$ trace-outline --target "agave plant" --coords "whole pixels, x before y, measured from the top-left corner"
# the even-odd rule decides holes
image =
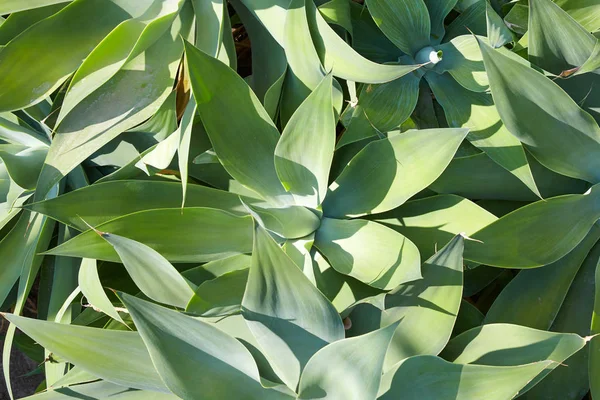
[[[0,225],[0,294],[3,316],[11,323],[4,340],[3,365],[9,366],[13,343],[39,362],[45,379],[33,398],[211,399],[230,398],[473,399],[550,398],[578,400],[597,393],[600,370],[598,251],[600,204],[596,78],[598,74],[597,5],[573,0],[513,2],[478,0],[442,1],[412,0],[367,2],[290,0],[238,1],[171,0],[117,1],[78,0],[7,3],[0,6],[0,50],[0,171],[4,171]],[[235,69],[245,30],[252,41],[252,75],[242,78]],[[21,317],[31,291],[37,298],[37,319]],[[3,370],[10,394],[10,368]]]

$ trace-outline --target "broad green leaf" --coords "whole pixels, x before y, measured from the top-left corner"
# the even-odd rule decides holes
[[[600,21],[598,17],[600,16],[600,8],[598,4],[595,0],[555,0],[556,3],[564,10],[568,12],[570,16],[576,20],[590,32],[597,32],[600,28]]]
[[[545,166],[564,175],[585,180],[594,184],[600,180],[600,163],[595,154],[600,151],[600,129],[592,117],[584,111],[558,86],[540,73],[494,50],[480,40],[480,45],[490,83],[491,92],[500,115],[508,130],[523,142],[531,153]]]
[[[591,320],[594,304],[594,276],[600,254],[600,245],[597,244],[592,250],[580,269],[573,282],[561,309],[549,331],[575,333],[586,338],[590,333]],[[543,398],[553,400],[574,400],[583,398],[590,388],[590,379],[596,378],[589,376],[589,348],[583,351],[579,351],[563,362],[568,368],[559,367],[554,370],[542,381],[525,394],[522,398],[530,400]]]
[[[314,232],[320,226],[320,220],[316,213],[302,206],[290,206],[283,208],[263,208],[247,205],[248,210],[255,220],[264,228],[286,239],[295,239],[304,237]]]
[[[480,49],[478,47],[476,38],[471,35],[463,35],[455,38],[450,41],[439,46],[439,50],[443,51],[443,57],[441,61],[433,67],[433,71],[440,73],[447,72],[462,86],[470,91],[479,92],[485,92],[488,88],[488,78],[485,69]]]
[[[375,63],[363,57],[351,47],[341,38],[337,34],[325,21],[312,1],[308,1],[306,5],[307,7],[308,19],[313,40],[316,48],[321,58],[322,63],[327,71],[332,71],[333,75],[339,78],[356,82],[373,83],[384,83],[401,77],[419,68],[421,65],[387,65]]]
[[[14,324],[22,331],[54,354],[91,373],[110,382],[127,387],[169,393],[153,366],[149,355],[140,336],[137,332],[110,330],[63,324],[32,319],[4,313],[4,317]]]
[[[351,5],[349,1],[345,0],[331,0],[318,6],[319,11],[326,21],[343,27],[351,36],[353,33],[353,29],[351,17]]]
[[[0,57],[0,86],[4,87],[0,100],[0,110],[7,111],[28,107],[40,101],[60,86],[100,41],[115,27],[123,21],[142,14],[151,4],[151,0],[147,0],[131,3],[116,0],[112,1],[93,0],[73,2],[56,14],[36,24],[13,40],[2,49]],[[27,8],[24,1],[3,2],[1,10],[12,12]],[[16,8],[16,3],[23,4]],[[103,18],[96,18],[101,14]]]
[[[220,48],[223,41],[224,32],[223,31],[224,27],[223,22],[224,12],[227,7],[222,0],[192,0],[196,21],[196,35],[194,45],[203,52],[213,57],[218,58]]]
[[[463,238],[459,234],[448,244],[424,263],[422,267],[423,278],[414,282],[401,285],[392,291],[385,299],[385,310],[377,311],[372,307],[358,306],[350,316],[353,322],[352,335],[361,334],[375,327],[385,326],[396,321],[401,321],[388,350],[383,370],[387,370],[400,361],[408,357],[427,354],[436,355],[442,350],[450,338],[460,306],[462,294],[463,268],[462,262]]]
[[[241,217],[219,210],[208,208],[178,208],[174,209],[162,209],[142,211],[126,215],[96,226],[99,231],[106,232],[125,237],[150,246],[171,262],[204,262],[227,257],[241,253],[250,253],[252,248],[252,221],[250,216]],[[116,262],[120,260],[115,250],[92,230],[88,230],[65,243],[48,251],[47,254],[89,258]]]
[[[376,62],[383,63],[397,60],[401,52],[381,31],[374,21],[370,14],[363,4],[350,1],[350,5],[353,27],[352,44],[352,48],[368,59]]]
[[[553,263],[540,268],[521,271],[503,290],[493,303],[486,316],[485,323],[508,323],[526,326],[533,328],[546,330],[550,328],[558,313],[566,297],[570,287],[576,275],[589,252],[600,237],[600,228],[596,223],[585,238],[568,254]]]
[[[284,35],[284,48],[288,66],[287,74],[285,79],[281,102],[280,116],[282,121],[282,125],[286,125],[292,115],[308,96],[322,81],[326,74],[312,41],[306,13],[305,0],[292,0],[289,5],[285,22]],[[337,110],[341,109],[342,95],[336,88],[336,99],[335,104]]]
[[[495,366],[515,366],[548,360],[556,362],[551,364],[521,391],[521,393],[528,390],[540,381],[555,368],[561,368],[560,363],[583,348],[587,340],[575,334],[547,332],[543,330],[536,330],[518,325],[504,324],[488,324],[468,331],[451,340],[440,355],[447,360],[457,364],[471,364]]]
[[[18,119],[15,121],[10,121],[9,116],[13,116],[13,114],[5,113],[0,119],[0,137],[1,139],[10,143],[17,144],[29,147],[39,147],[48,146],[50,142],[49,142],[48,138],[44,137],[37,132],[27,127],[22,126],[17,123]]]
[[[97,231],[96,233],[113,247],[132,279],[144,294],[151,299],[159,302],[185,308],[195,291],[190,285],[179,273],[161,254],[149,247],[136,241],[110,233]]]
[[[578,67],[574,75],[584,74],[590,72],[598,71],[600,68],[600,39],[596,43],[592,53],[582,66]]]
[[[494,48],[499,48],[513,41],[513,35],[503,20],[496,12],[490,3],[486,2],[487,35],[490,45]]]
[[[444,109],[444,113],[449,126],[469,128],[469,134],[467,138],[471,143],[485,152],[489,157],[516,177],[522,182],[537,196],[541,197],[528,162],[525,151],[521,143],[515,136],[511,134],[503,123],[497,110],[492,97],[489,93],[479,92],[474,92],[464,88],[447,74],[438,74],[429,72],[425,77],[431,88],[437,100]]]
[[[320,253],[313,249],[311,252],[311,262],[312,276],[314,276],[315,284],[320,291],[330,300],[336,309],[342,314],[347,314],[352,306],[365,299],[383,295],[384,291],[368,285],[348,275],[337,272],[330,264]]]
[[[447,16],[457,4],[457,0],[424,0],[430,17],[431,33],[431,41],[436,44],[441,42],[445,33],[444,21]]]
[[[318,351],[308,362],[302,374],[300,381],[298,399],[318,399],[324,396],[334,399],[365,399],[376,398],[381,379],[384,359],[388,347],[398,323],[394,323],[387,327],[358,337],[341,340],[331,344]]]
[[[596,335],[595,337],[591,338],[590,343],[589,370],[591,396],[596,396],[600,395],[600,382],[595,377],[600,376],[600,336],[597,335],[600,334],[600,260],[597,264],[595,275],[595,298],[591,324],[591,334]]]
[[[184,2],[177,0],[155,1],[151,3],[149,8],[140,16],[123,22],[107,35],[86,58],[70,80],[69,86],[60,109],[56,124],[59,126],[63,119],[80,103],[112,78],[129,62],[153,44],[168,30]]]
[[[583,195],[565,195],[527,205],[503,217],[472,235],[476,241],[467,241],[465,248],[465,259],[482,264],[507,268],[533,268],[552,263],[563,257],[579,244],[600,217],[600,187],[595,186]]]
[[[241,312],[241,305],[248,277],[248,268],[228,272],[211,280],[206,281],[199,285],[186,307],[186,312],[192,313],[208,317],[228,315]]]
[[[231,272],[250,268],[251,256],[243,254],[240,254],[218,260],[212,261],[197,267],[192,268],[182,272],[182,275],[188,280],[198,286],[205,282],[212,280],[225,274]]]
[[[331,185],[323,206],[325,215],[329,217],[354,216],[388,211],[402,204],[411,197],[431,184],[449,164],[460,144],[467,134],[468,129],[430,129],[409,131],[391,138],[375,141],[369,144],[355,156],[341,174]]]
[[[24,398],[28,400],[54,400],[77,399],[87,399],[134,400],[175,400],[180,398],[171,394],[131,389],[118,385],[103,381],[89,383],[73,385],[50,390]]]
[[[421,278],[419,251],[414,244],[399,233],[375,222],[357,219],[353,220],[346,220],[323,218],[315,237],[315,246],[324,255],[335,270],[343,274],[348,275],[371,286],[389,291],[402,283]]]
[[[453,364],[433,356],[416,356],[405,360],[384,375],[382,386],[379,399],[388,400],[401,398],[405,400],[438,399],[469,400],[475,399],[498,400],[512,399],[526,385],[553,362],[548,361],[509,367]]]
[[[20,145],[8,144],[0,144],[0,156],[11,178],[16,184],[25,189],[34,189],[37,183],[38,177],[44,163],[44,160],[48,152],[48,147],[28,147]]]
[[[415,109],[418,100],[420,76],[415,72],[390,82],[378,85],[365,85],[362,89],[358,104],[364,112],[369,123],[375,127],[379,132],[388,132],[399,128],[401,124],[407,120]],[[355,123],[353,118],[351,124]]]
[[[263,353],[281,380],[291,389],[295,389],[300,378],[301,371],[313,354],[326,345],[344,337],[344,331],[341,319],[333,306],[318,290],[261,226],[255,226],[253,256],[246,290],[242,303],[243,316],[259,344]]]
[[[376,23],[385,35],[401,50],[405,53],[413,57],[422,49],[430,45],[431,22],[427,7],[423,0],[367,0],[366,3],[370,13]]]
[[[460,15],[451,22],[446,28],[446,33],[443,40],[445,42],[450,41],[459,36],[473,33],[485,36],[487,31],[486,10],[486,2],[477,0],[470,4],[467,8],[462,11]]]
[[[96,260],[90,259],[83,259],[79,270],[78,279],[78,283],[81,291],[87,300],[94,308],[99,310],[108,315],[112,318],[124,324],[125,324],[105,292],[99,277]]]
[[[150,357],[166,386],[174,393],[184,399],[238,398],[259,399],[270,399],[287,398],[277,392],[268,390],[261,386],[259,374],[254,360],[246,348],[234,338],[205,322],[139,299],[126,294],[120,294],[121,298],[129,311],[148,350]]]
[[[91,95],[87,97],[68,113],[58,127],[39,180],[35,200],[41,200],[50,187],[84,160],[104,145],[124,131],[146,120],[157,111],[170,94],[182,52],[182,44],[179,35],[189,31],[191,22],[189,13],[181,13],[175,20],[170,30],[166,31],[157,41],[125,64],[114,76]]]
[[[71,2],[73,0],[25,0],[27,1],[19,0],[5,0],[0,7],[0,15],[12,14],[16,12],[38,8],[56,4],[65,3]]]
[[[248,85],[231,69],[219,61],[205,54],[189,44],[186,44],[186,59],[191,78],[191,85],[197,104],[197,108],[214,149],[222,164],[232,177],[241,183],[274,203],[284,205],[293,201],[278,179],[273,160],[273,154],[279,138],[278,130]],[[236,108],[235,119],[225,111],[233,101],[240,106]]]
[[[594,36],[551,0],[530,0],[529,5],[529,17],[528,46],[529,59],[532,63],[546,70],[555,74],[583,65],[592,53],[597,40]]]
[[[315,208],[321,204],[327,192],[328,179],[335,143],[335,121],[332,100],[332,77],[328,74],[300,106],[287,123],[275,149],[275,167],[279,178],[286,190],[290,192],[296,200],[296,204],[308,207]]]
[[[494,215],[467,199],[453,195],[438,195],[422,199],[412,200],[391,211],[370,217],[379,223],[395,230],[413,242],[418,248],[422,259],[427,259],[433,255],[438,248],[442,248],[456,235],[462,232],[469,236],[493,222],[497,219]]]
[[[120,180],[91,185],[63,195],[53,199],[25,205],[27,209],[47,215],[52,218],[81,230],[86,230],[87,226],[84,221],[94,226],[125,215],[144,210],[166,208],[178,208],[181,203],[181,184],[172,182],[154,181]],[[187,207],[203,207],[219,209],[235,214],[242,215],[247,213],[238,196],[232,193],[197,185],[190,185],[187,194]],[[244,197],[244,202],[251,204],[257,201]]]
[[[489,158],[484,152],[469,156],[462,156],[454,158],[446,169],[435,182],[428,187],[436,192],[456,194],[468,198],[496,200],[525,201],[535,201],[539,198],[518,179]],[[566,177],[549,170],[538,163],[529,153],[527,158],[537,187],[544,198],[571,193],[584,193],[590,185],[586,182]],[[466,175],[470,179],[463,179]]]

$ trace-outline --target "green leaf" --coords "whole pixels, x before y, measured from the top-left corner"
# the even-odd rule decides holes
[[[195,291],[179,273],[161,254],[149,247],[136,241],[110,233],[102,232],[95,232],[102,238],[108,242],[115,250],[133,280],[143,293],[151,299],[159,302],[185,308]]]
[[[54,354],[91,373],[110,382],[127,387],[169,393],[151,362],[150,357],[139,334],[135,332],[110,330],[63,324],[32,319],[9,314],[2,314],[5,318],[15,325],[22,331]]]
[[[300,206],[290,206],[283,208],[263,208],[247,205],[248,210],[255,220],[264,228],[286,239],[294,239],[304,237],[314,232],[320,226],[320,219],[315,213],[307,208]]]
[[[13,40],[3,48],[0,57],[0,84],[3,88],[3,92],[0,96],[0,110],[7,111],[25,108],[39,102],[60,86],[99,42],[115,27],[124,20],[141,15],[151,4],[152,0],[146,0],[127,5],[111,1],[94,0],[83,2],[73,2],[56,14],[36,24]],[[22,5],[16,6],[17,1],[11,1],[8,5],[3,3],[1,10],[9,12],[27,8],[25,2],[19,1]],[[101,14],[104,18],[96,18]]]
[[[275,150],[275,167],[279,178],[283,185],[296,199],[296,204],[308,207],[315,208],[321,204],[327,192],[328,179],[335,143],[335,121],[332,100],[332,77],[328,74],[317,87],[300,106],[287,123]]]
[[[175,20],[170,30],[166,31],[159,39],[125,64],[112,78],[77,105],[64,118],[57,129],[38,183],[35,200],[41,200],[49,188],[93,153],[123,132],[146,120],[157,111],[170,94],[181,56],[182,46],[179,35],[189,31],[191,22],[189,13],[181,13]]]
[[[594,36],[551,0],[534,0],[529,2],[529,11],[528,52],[530,61],[545,70],[556,74],[583,65],[592,53],[597,40]]]
[[[149,391],[136,390],[117,385],[104,381],[98,381],[53,389],[24,398],[30,400],[51,400],[82,399],[91,398],[95,399],[126,400],[175,400],[180,398],[171,394],[153,392]]]
[[[439,50],[443,52],[443,57],[441,61],[434,66],[433,71],[439,73],[447,72],[462,86],[470,91],[479,92],[485,92],[488,88],[488,78],[485,69],[480,49],[478,48],[476,38],[471,35],[463,35],[455,38],[450,41],[439,46]]]
[[[556,0],[556,4],[560,6],[564,10],[568,12],[571,17],[577,21],[590,32],[597,32],[600,28],[600,21],[597,19],[600,14],[600,8],[598,4],[595,0]]]
[[[375,23],[369,12],[365,8],[364,4],[360,4],[355,2],[350,2],[350,7],[353,27],[352,46],[358,53],[370,60],[380,63],[384,63],[397,60],[400,55],[399,49],[384,35]]]
[[[318,6],[319,11],[326,21],[343,27],[351,36],[353,33],[353,29],[351,17],[351,5],[349,1],[345,0],[331,0]]]
[[[443,40],[445,42],[450,41],[459,36],[473,33],[485,36],[487,31],[486,10],[486,1],[475,0],[467,8],[462,11],[460,15],[451,22],[447,27],[445,36]]]
[[[181,203],[181,184],[172,182],[154,181],[119,180],[91,185],[49,200],[25,205],[27,209],[47,215],[61,222],[81,230],[86,230],[87,226],[82,220],[94,226],[128,214],[146,210],[165,208],[178,208]],[[232,193],[197,185],[189,185],[186,202],[188,207],[203,207],[219,209],[235,214],[243,215],[248,213],[242,204],[238,195]],[[244,202],[251,204],[258,201],[243,197]]]
[[[4,163],[10,177],[16,184],[25,189],[34,189],[36,185],[38,178],[48,151],[48,147],[28,147],[20,145],[8,144],[0,144],[0,157]]]
[[[541,197],[528,162],[524,148],[518,139],[512,135],[503,123],[497,110],[492,97],[489,93],[481,92],[474,92],[464,88],[447,74],[428,73],[425,77],[431,88],[437,100],[443,108],[449,126],[469,128],[468,140],[474,145],[484,151],[489,157],[516,177],[528,187],[536,196]]]
[[[96,226],[98,230],[125,237],[150,246],[171,262],[204,262],[227,257],[241,253],[250,253],[252,248],[252,221],[250,216],[241,217],[219,210],[207,208],[163,209],[142,211],[126,215]],[[115,250],[92,230],[88,230],[65,243],[50,250],[46,254],[80,257],[117,262],[120,260]]]
[[[584,111],[558,86],[540,73],[492,49],[480,40],[480,46],[490,83],[491,91],[498,111],[508,130],[523,142],[531,153],[546,167],[564,175],[585,180],[592,183],[600,182],[600,160],[594,155],[600,151],[600,129],[592,117]]]
[[[424,0],[430,17],[431,33],[431,39],[434,44],[441,43],[445,33],[444,21],[445,19],[455,6],[457,4],[457,0]]]
[[[575,333],[584,337],[590,334],[590,323],[593,312],[594,300],[594,276],[600,254],[600,245],[597,244],[592,250],[580,269],[550,330],[556,332],[564,332]],[[568,368],[558,367],[553,371],[542,381],[521,397],[528,400],[544,398],[549,399],[574,400],[583,398],[590,388],[590,376],[588,376],[589,351],[585,350],[578,352],[563,362]]]
[[[331,186],[323,206],[325,215],[329,217],[353,216],[382,212],[395,208],[432,183],[448,165],[468,131],[467,129],[430,129],[409,131],[391,138],[370,143],[355,156]]]
[[[479,326],[483,324],[484,316],[482,312],[475,306],[468,301],[462,299],[459,311],[452,334],[452,336],[458,335],[471,329]],[[463,290],[463,296],[466,296],[466,290]],[[475,270],[483,268],[481,266]],[[467,277],[465,275],[465,280]]]
[[[420,50],[430,45],[431,22],[427,7],[423,0],[390,0],[386,1],[382,0],[367,0],[366,3],[371,14],[375,22],[386,36],[403,52],[414,57]]]
[[[453,364],[433,356],[419,356],[409,358],[403,361],[384,376],[379,399],[388,400],[401,398],[405,400],[438,399],[470,400],[474,399],[501,400],[511,399],[536,376],[553,362],[548,361],[510,367]]]
[[[363,57],[351,47],[341,38],[337,34],[325,21],[312,1],[308,1],[306,5],[307,9],[309,23],[313,41],[326,71],[332,71],[333,75],[339,78],[356,82],[371,83],[384,83],[401,77],[419,68],[421,65],[388,65],[375,63]]]
[[[378,85],[364,85],[359,100],[358,104],[362,109],[369,123],[375,127],[379,132],[388,132],[399,128],[401,124],[407,120],[415,109],[418,100],[420,76],[416,73],[412,73],[390,82]],[[354,117],[351,123],[354,124]]]
[[[218,56],[223,41],[224,33],[224,26],[223,22],[225,9],[228,8],[224,4],[223,0],[207,1],[209,0],[192,0],[196,21],[196,35],[194,45],[203,52],[213,57],[218,58],[225,63],[227,62]]]
[[[186,312],[192,313],[208,317],[228,315],[241,312],[241,305],[248,277],[248,269],[241,269],[228,272],[211,280],[206,281],[199,285],[195,293],[190,300],[186,307]]]
[[[487,33],[487,36],[491,46],[494,48],[498,48],[503,46],[513,41],[513,36],[511,32],[506,25],[503,20],[496,12],[490,3],[486,2]]]
[[[590,343],[589,370],[591,396],[596,396],[600,395],[600,382],[594,378],[600,375],[600,336],[597,335],[600,334],[600,260],[597,264],[595,275],[595,298],[591,326],[591,334],[596,335],[595,337],[591,338]]]
[[[57,4],[70,2],[73,0],[29,0],[25,1],[19,0],[5,0],[0,8],[0,15],[12,14],[21,11],[28,10],[47,6]]]
[[[534,268],[555,262],[571,251],[585,236],[600,217],[600,187],[594,186],[585,195],[565,195],[527,205],[503,217],[471,236],[477,241],[467,241],[465,248],[465,259],[479,263],[504,268]]]
[[[197,103],[197,108],[214,149],[222,164],[233,178],[275,204],[284,205],[293,201],[278,179],[273,159],[273,154],[279,138],[278,130],[248,85],[231,69],[219,61],[205,54],[189,44],[186,44],[186,60],[191,79],[192,90]],[[233,100],[238,105],[234,118],[226,112]]]
[[[513,175],[490,159],[484,152],[478,154],[454,158],[446,169],[436,181],[428,187],[438,193],[450,193],[469,198],[496,200],[525,201],[535,201],[539,199],[532,191]],[[590,185],[586,182],[566,177],[549,170],[541,165],[530,155],[526,153],[536,184],[544,198],[571,193],[584,193]],[[464,179],[466,175],[470,179]]]
[[[259,374],[253,358],[246,348],[237,340],[205,322],[139,299],[126,294],[119,294],[130,313],[150,355],[151,360],[168,388],[179,397],[186,399],[230,398],[267,399],[287,398],[278,392],[265,389],[261,386]]]
[[[259,344],[263,353],[281,380],[291,389],[295,389],[300,378],[300,373],[312,355],[326,345],[344,337],[344,331],[342,322],[334,307],[318,290],[269,235],[263,228],[256,226],[254,232],[254,242],[252,263],[242,304],[244,318]]]
[[[353,220],[346,220],[323,218],[315,237],[315,247],[324,255],[335,270],[341,273],[355,278],[371,286],[386,290],[390,290],[402,283],[421,278],[419,250],[414,244],[399,233],[375,222],[357,219]]]
[[[597,72],[600,68],[600,40],[595,42],[596,43],[592,53],[589,57],[584,63],[584,64],[577,68],[577,71],[573,74],[576,75],[584,74],[590,72]]]
[[[560,363],[582,349],[586,345],[586,340],[576,334],[547,332],[542,330],[536,330],[518,325],[504,324],[488,324],[468,331],[451,340],[440,355],[447,360],[457,364],[471,364],[495,366],[515,366],[548,360],[556,362],[551,364],[521,391],[521,394],[534,386],[555,368],[561,368]]]
[[[240,254],[218,260],[212,261],[197,267],[192,268],[182,272],[182,275],[191,282],[198,286],[199,286],[205,282],[212,280],[225,274],[234,271],[248,269],[251,263],[251,256],[243,254]]]
[[[391,211],[370,217],[379,223],[395,230],[413,242],[418,248],[422,258],[427,259],[435,253],[437,248],[445,246],[456,235],[463,232],[468,236],[478,231],[496,220],[495,216],[468,199],[453,195],[438,195],[422,199],[412,200]]]
[[[458,235],[442,249],[425,262],[422,267],[423,278],[414,282],[401,285],[392,291],[385,299],[385,311],[376,311],[371,307],[358,306],[350,316],[354,326],[350,331],[353,335],[363,333],[372,329],[373,325],[378,328],[399,320],[400,322],[388,350],[383,370],[387,370],[400,361],[408,357],[427,354],[436,355],[442,350],[450,338],[460,306],[462,294],[463,270],[462,262],[463,240],[462,236]]]
[[[316,399],[326,397],[340,399],[364,399],[376,397],[381,379],[383,364],[387,348],[398,324],[394,323],[387,327],[358,337],[341,340],[331,344],[318,351],[308,362],[302,374],[300,381],[298,399]]]
[[[99,277],[96,260],[90,259],[83,259],[79,270],[78,279],[78,283],[81,291],[87,300],[94,308],[99,310],[108,315],[112,318],[124,324],[125,324],[105,292]]]
[[[596,223],[583,240],[570,252],[560,259],[544,267],[521,271],[503,290],[493,303],[486,316],[485,323],[511,323],[544,330],[550,329],[566,297],[572,283],[583,262],[594,245],[600,238],[600,228]]]

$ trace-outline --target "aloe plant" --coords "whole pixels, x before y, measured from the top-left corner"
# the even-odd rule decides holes
[[[578,400],[599,395],[600,219],[598,95],[598,4],[571,0],[490,1],[474,0],[313,1],[309,0],[148,0],[132,2],[119,0],[8,0],[0,8],[0,168],[3,184],[0,211],[0,312],[10,324],[4,338],[3,373],[11,397],[10,353],[15,346],[39,362],[44,381],[30,398],[251,399],[476,399],[549,398]]]

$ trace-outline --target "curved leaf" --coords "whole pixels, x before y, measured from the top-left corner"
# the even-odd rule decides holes
[[[437,399],[472,400],[473,399],[504,400],[513,398],[524,386],[552,363],[548,361],[518,366],[506,367],[452,364],[433,356],[418,356],[409,358],[402,362],[384,376],[379,399],[388,400],[401,398],[406,400]]]
[[[250,216],[241,217],[219,210],[207,208],[161,209],[137,212],[123,216],[97,226],[98,230],[120,235],[150,246],[171,262],[204,262],[222,258],[241,253],[250,253],[252,246],[252,221]],[[92,230],[88,230],[65,243],[50,250],[46,254],[80,257],[119,262],[119,256],[112,247]]]
[[[420,267],[420,258],[418,250],[412,242],[393,230],[375,222],[362,220],[343,220],[323,218],[315,237],[315,247],[324,255],[335,270],[341,273],[355,278],[371,286],[386,290],[390,290],[402,283],[421,278]]]
[[[548,360],[556,362],[551,364],[521,391],[521,394],[535,385],[555,368],[562,368],[558,365],[583,348],[587,340],[575,334],[547,332],[542,330],[536,330],[518,325],[502,324],[491,324],[472,329],[452,339],[442,353],[441,356],[447,360],[457,364],[471,364],[497,366],[515,366]]]
[[[108,315],[112,318],[124,324],[125,323],[120,316],[105,292],[99,277],[96,260],[90,259],[83,259],[81,263],[78,275],[78,284],[83,295],[94,308],[99,310]]]
[[[81,230],[88,229],[83,220],[94,226],[125,215],[140,211],[163,208],[178,208],[181,203],[181,184],[172,182],[153,181],[119,180],[95,184],[67,193],[56,198],[36,203],[25,205],[27,209],[47,215],[52,218]],[[247,214],[246,210],[242,204],[238,195],[232,193],[197,185],[189,185],[186,199],[187,207],[202,207],[220,209],[235,214]],[[243,197],[244,202],[251,204],[256,201],[249,198]]]
[[[242,313],[249,327],[259,344],[263,353],[281,380],[291,389],[295,389],[300,378],[301,371],[314,353],[328,344],[345,337],[342,322],[334,307],[317,289],[263,228],[256,226],[254,230],[254,239],[253,256],[246,290],[242,303]]]
[[[308,207],[315,208],[321,204],[327,192],[329,172],[332,160],[335,143],[335,121],[332,100],[332,77],[328,74],[300,106],[287,123],[275,149],[275,167],[278,176],[283,185],[296,199],[296,204]]]
[[[248,210],[255,220],[264,228],[286,239],[293,239],[302,238],[312,233],[319,227],[320,221],[319,217],[313,212],[307,208],[300,206],[291,206],[283,208],[270,208],[266,209],[249,205],[247,205]]]
[[[279,132],[249,86],[231,69],[219,61],[203,53],[192,45],[186,43],[186,59],[191,81],[192,90],[197,103],[197,108],[214,149],[221,163],[233,178],[276,204],[284,205],[294,201],[285,190],[278,178],[273,160],[273,154],[279,138]],[[225,112],[233,100],[237,105],[235,118]]]
[[[568,254],[553,263],[540,268],[521,271],[503,290],[493,303],[485,318],[485,323],[511,323],[544,330],[550,329],[563,303],[571,285],[582,264],[590,251],[600,237],[600,226],[595,224],[585,238]]]
[[[528,205],[508,214],[472,235],[477,241],[468,241],[465,246],[465,259],[487,265],[506,268],[533,268],[549,264],[561,258],[577,246],[600,217],[600,186],[594,186],[585,195],[565,195]]]
[[[192,313],[208,317],[229,315],[241,312],[241,305],[248,278],[248,268],[228,272],[211,280],[206,281],[199,285],[195,293],[189,301],[186,307],[186,312]]]
[[[459,84],[470,91],[479,92],[485,92],[489,86],[488,78],[485,69],[481,52],[477,44],[477,39],[471,35],[463,35],[455,38],[450,41],[439,46],[439,48],[443,53],[443,57],[441,61],[434,66],[433,70],[438,73],[448,72]]]
[[[367,0],[366,3],[370,13],[376,23],[385,35],[401,50],[405,53],[413,57],[422,49],[430,45],[431,22],[427,6],[423,0]]]
[[[491,91],[498,111],[508,130],[523,142],[531,153],[545,166],[564,175],[585,180],[592,183],[600,182],[600,159],[595,155],[600,154],[600,129],[592,117],[578,106],[560,87],[538,72],[492,49],[484,43],[479,41],[490,83]]]
[[[434,44],[441,42],[445,33],[444,20],[456,5],[458,0],[424,0],[427,7],[431,23],[431,39]]]
[[[331,344],[318,351],[308,362],[301,376],[298,399],[316,399],[326,397],[341,399],[356,399],[375,398],[377,394],[381,380],[383,364],[387,348],[398,324],[396,323],[389,326],[358,337],[341,340]]]
[[[215,398],[282,399],[288,397],[261,387],[259,374],[254,360],[249,352],[239,341],[207,323],[122,293],[121,298],[129,311],[149,352],[151,360],[168,388],[181,398],[193,398],[202,399]]]
[[[22,331],[54,354],[99,377],[113,383],[132,388],[170,393],[155,370],[143,341],[137,332],[111,330],[56,323],[22,317],[10,314],[2,314],[5,318],[15,325]]]
[[[450,162],[460,144],[467,134],[468,129],[430,129],[409,131],[388,139],[371,142],[355,156],[331,186],[323,206],[324,214],[329,217],[356,216],[387,211],[402,204],[411,197],[428,186],[440,175]]]

